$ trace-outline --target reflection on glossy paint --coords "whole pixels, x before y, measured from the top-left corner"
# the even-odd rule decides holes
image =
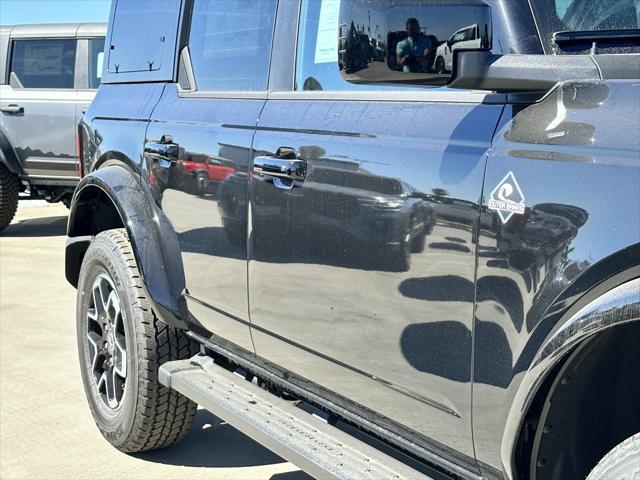
[[[475,240],[485,153],[502,108],[494,105],[452,105],[316,101],[311,103],[280,101],[267,102],[254,143],[257,155],[274,155],[282,146],[294,149],[299,160],[306,161],[306,179],[296,181],[290,190],[278,189],[268,177],[252,174],[250,180],[251,220],[249,246],[250,313],[256,353],[278,364],[284,364],[306,378],[347,397],[386,418],[414,429],[419,434],[472,456],[469,428],[471,343],[473,294],[461,301],[451,289],[434,290],[429,278],[456,276],[473,287]],[[444,357],[440,340],[449,331],[459,332]],[[311,352],[318,360],[312,362],[300,352]]]
[[[515,172],[527,199],[527,207],[523,215],[515,215],[505,224],[495,220],[495,214],[482,207],[478,243],[478,257],[474,382],[474,431],[478,460],[490,474],[502,470],[499,440],[508,421],[517,422],[521,419],[507,419],[510,402],[539,348],[567,306],[560,298],[576,281],[587,275],[594,261],[600,260],[640,238],[637,220],[638,188],[637,152],[640,147],[640,138],[625,133],[626,127],[618,123],[617,118],[627,118],[640,107],[639,87],[631,82],[569,82],[559,86],[540,102],[529,106],[509,107],[512,118],[498,130],[487,168],[484,191],[490,191],[509,170]],[[617,185],[615,190],[608,189],[605,199],[602,185]],[[628,222],[620,222],[620,218],[629,218]]]
[[[293,189],[285,192],[275,190],[269,177],[254,176],[252,193],[253,243],[261,261],[285,261],[295,263],[306,261],[346,266],[352,268],[406,271],[410,268],[412,254],[424,252],[427,236],[432,232],[435,222],[435,215],[427,196],[400,179],[376,175],[355,162],[315,155],[323,152],[321,147],[300,147],[299,158],[313,158],[312,170],[304,183],[296,182]],[[298,238],[308,238],[301,250],[299,245],[293,250],[264,249],[284,231]],[[225,188],[225,196],[234,196],[234,192]],[[233,206],[233,202],[222,201],[223,205]],[[225,218],[234,216],[232,212],[225,212]],[[358,251],[367,251],[366,255],[357,255]],[[320,235],[323,241],[315,241]]]

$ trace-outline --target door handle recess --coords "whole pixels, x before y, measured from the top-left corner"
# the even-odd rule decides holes
[[[24,107],[14,104],[4,106],[0,107],[0,111],[4,113],[16,115],[19,115],[24,114]]]

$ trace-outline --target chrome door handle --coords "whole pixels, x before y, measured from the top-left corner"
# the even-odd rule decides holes
[[[15,115],[19,115],[24,114],[24,107],[14,104],[4,106],[0,107],[0,111],[4,113]]]
[[[306,178],[307,166],[306,161],[297,159],[293,160],[283,159],[266,156],[258,156],[254,158],[253,170],[257,175],[272,177],[281,179],[296,180],[302,181]]]
[[[152,158],[159,161],[159,166],[167,168],[173,165],[178,159],[180,150],[179,145],[173,142],[171,137],[165,134],[159,142],[149,142],[145,143],[144,150],[145,155],[147,155]]]

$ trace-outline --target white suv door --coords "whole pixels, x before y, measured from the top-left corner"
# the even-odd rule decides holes
[[[75,137],[76,99],[75,79],[77,40],[73,38],[15,39],[12,43],[8,84],[0,86],[0,126],[15,151],[28,176],[33,179],[75,180]]]

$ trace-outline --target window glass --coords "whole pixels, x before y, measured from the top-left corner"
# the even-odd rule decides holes
[[[89,89],[97,89],[101,82],[104,58],[104,38],[98,38],[89,40],[89,56],[88,60],[89,62],[88,68],[89,74]]]
[[[324,90],[328,91],[345,90],[370,90],[375,87],[351,84],[344,80],[340,74],[338,62],[339,53],[338,36],[346,36],[346,28],[339,26],[340,0],[305,0],[302,7],[300,21],[296,70],[296,90],[300,91],[309,90]]]
[[[559,20],[564,23],[568,30],[593,30],[616,29],[637,29],[640,15],[640,0],[555,0],[556,12]]]
[[[195,0],[193,10],[189,43],[189,48],[198,91],[263,91],[267,89],[268,81],[269,62],[277,0]]]
[[[433,86],[410,85],[411,81],[399,82],[395,85],[369,84],[347,81],[341,73],[341,69],[346,72],[368,68],[380,70],[390,68],[399,69],[396,64],[398,47],[406,36],[405,30],[407,17],[403,16],[407,10],[403,3],[394,4],[381,2],[371,2],[371,9],[361,7],[367,2],[350,2],[351,8],[358,8],[357,19],[348,25],[340,25],[340,12],[345,0],[304,0],[301,12],[296,69],[296,91],[309,90],[339,91],[350,90],[406,90],[411,89],[440,88]],[[427,69],[434,70],[436,48],[445,42],[455,31],[451,26],[467,26],[471,23],[456,19],[441,25],[437,24],[438,42],[429,30],[422,29],[423,37],[428,38],[429,54],[423,61]],[[397,6],[397,14],[392,25],[385,25],[385,19],[375,13],[381,11],[390,11]],[[361,44],[362,55],[354,58],[352,47],[350,55],[345,53],[346,46],[349,42]],[[418,0],[412,3],[417,7],[410,11],[422,19],[421,15],[423,3]],[[433,30],[434,24],[433,19],[429,18],[429,27]],[[431,8],[429,2],[424,2],[425,8]]]
[[[116,73],[151,71],[158,71],[162,66],[163,52],[165,48],[172,49],[170,36],[176,34],[173,27],[180,15],[181,0],[118,0],[112,27],[109,57],[109,72]]]
[[[566,31],[624,30],[640,28],[640,0],[538,0],[531,3],[541,34],[543,43],[548,50],[552,50],[552,37],[555,32]],[[603,40],[598,46],[599,53],[633,53],[638,51],[637,44],[629,43],[630,44],[618,43],[609,44]],[[592,45],[588,45],[584,48],[589,49]]]
[[[74,89],[74,75],[76,52],[76,40],[68,39],[44,39],[42,40],[14,40],[11,68],[12,84],[28,88],[59,88]]]

